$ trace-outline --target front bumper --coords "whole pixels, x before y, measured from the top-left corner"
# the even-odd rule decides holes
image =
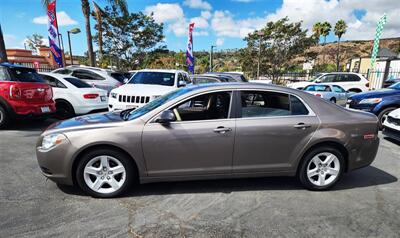
[[[72,146],[68,140],[65,141],[49,150],[41,150],[42,137],[40,137],[37,143],[36,148],[36,154],[38,163],[43,175],[49,179],[57,183],[69,185],[73,185],[72,170],[72,163],[73,153]]]

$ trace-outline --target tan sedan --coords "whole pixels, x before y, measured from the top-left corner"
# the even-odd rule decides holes
[[[37,157],[40,168],[45,176],[58,183],[79,185],[88,194],[98,197],[114,197],[126,191],[136,182],[144,183],[164,181],[273,176],[297,176],[305,187],[312,190],[322,190],[330,188],[339,180],[342,174],[371,164],[375,157],[379,144],[377,118],[372,114],[345,109],[299,90],[264,84],[226,83],[186,87],[172,92],[160,97],[138,109],[109,113],[84,116],[56,123],[43,132],[37,143]]]

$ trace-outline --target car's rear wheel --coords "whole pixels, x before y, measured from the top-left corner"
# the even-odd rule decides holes
[[[335,148],[331,147],[324,146],[319,148],[314,149],[307,154],[304,158],[300,166],[298,175],[299,179],[304,186],[308,189],[313,190],[326,190],[334,186],[341,177],[343,173],[344,167],[344,158],[341,152]]]
[[[331,98],[330,101],[331,102],[335,104],[336,104],[336,99],[335,98]]]
[[[58,119],[62,119],[62,120],[71,118],[75,116],[75,112],[73,107],[69,102],[65,101],[57,101],[56,104],[56,116],[54,116]]]
[[[379,124],[379,129],[382,130],[383,128],[383,124],[386,119],[388,114],[392,111],[396,109],[395,107],[389,107],[391,108],[386,108],[383,110],[378,114]]]
[[[115,197],[120,195],[127,191],[127,190],[132,184],[136,176],[135,168],[132,159],[119,151],[110,149],[98,149],[85,154],[81,159],[77,167],[76,178],[79,185],[85,192],[92,196],[97,197],[106,198]]]
[[[0,107],[0,129],[3,129],[7,127],[10,121],[10,119],[8,114],[6,110],[1,106]]]

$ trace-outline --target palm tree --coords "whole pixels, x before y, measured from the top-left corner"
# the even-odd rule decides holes
[[[347,26],[344,20],[340,20],[335,24],[334,31],[335,35],[339,38],[338,39],[337,45],[338,43],[337,52],[337,71],[339,71],[340,64],[339,62],[340,44],[340,40],[343,34],[345,34],[347,29]]]
[[[312,29],[313,33],[313,35],[314,35],[317,40],[318,38],[318,42],[319,44],[319,40],[322,32],[322,23],[320,22],[318,22],[314,24]]]
[[[90,66],[95,66],[95,59],[93,50],[92,37],[90,23],[90,5],[88,0],[81,0],[82,10],[85,20],[86,37],[87,39],[88,52],[89,62]],[[127,5],[125,0],[106,0],[111,4],[116,5],[120,7],[122,11],[127,11]],[[54,0],[42,0],[42,5],[46,8],[49,3],[53,1]]]
[[[9,61],[7,59],[7,57],[6,50],[4,40],[3,33],[1,28],[1,24],[0,27],[0,63]]]
[[[324,22],[323,21],[321,30],[321,34],[324,38],[324,41],[323,45],[327,44],[326,43],[326,37],[330,34],[331,28],[331,24],[328,22]],[[325,64],[325,52],[324,50],[323,57],[323,64]]]

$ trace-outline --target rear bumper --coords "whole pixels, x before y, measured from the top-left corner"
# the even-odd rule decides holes
[[[380,140],[377,135],[374,139],[368,140],[359,140],[357,144],[357,142],[353,143],[353,147],[348,149],[349,152],[348,165],[347,171],[350,171],[368,166],[369,165],[373,162],[377,154],[377,153],[379,146]]]
[[[102,103],[100,103],[97,105],[79,106],[74,108],[76,114],[80,115],[85,114],[97,112],[103,112],[107,111],[107,108],[108,106],[106,102]]]
[[[56,112],[56,108],[54,103],[47,103],[29,104],[22,102],[18,102],[16,103],[12,103],[11,106],[12,109],[14,114],[17,118],[34,117],[41,117],[50,116]],[[43,110],[46,109],[46,111]],[[48,107],[48,112],[47,110]]]

